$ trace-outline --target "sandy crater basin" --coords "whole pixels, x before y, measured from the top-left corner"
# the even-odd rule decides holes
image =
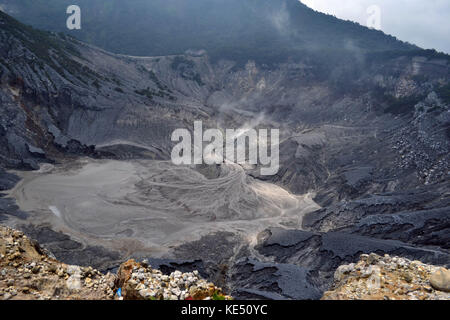
[[[49,223],[55,228],[89,244],[96,243],[118,251],[122,249],[118,243],[129,241],[139,242],[139,246],[164,255],[173,247],[191,241],[198,240],[201,236],[220,231],[232,232],[250,240],[255,238],[256,234],[270,226],[277,226],[299,228],[304,214],[319,208],[309,195],[294,195],[276,185],[256,180],[246,175],[245,171],[238,165],[229,164],[214,168],[214,177],[210,177],[196,167],[176,166],[170,162],[148,160],[124,161],[82,159],[74,163],[61,164],[53,168],[46,167],[38,172],[19,173],[23,179],[9,195],[15,198],[20,208],[31,213],[30,222]]]

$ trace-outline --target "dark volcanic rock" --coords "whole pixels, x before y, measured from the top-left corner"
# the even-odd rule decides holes
[[[256,260],[247,258],[249,254],[248,248],[242,245],[238,238],[230,233],[219,232],[213,235],[206,236],[197,241],[180,246],[175,251],[178,257],[186,259],[192,256],[200,257],[200,261],[182,260],[162,260],[148,259],[150,264],[154,267],[162,268],[166,272],[176,269],[190,271],[196,269],[212,282],[218,283],[235,297],[243,299],[316,299],[320,298],[320,290],[316,285],[310,272],[309,268],[291,264],[269,263],[263,263]]]
[[[20,179],[20,178],[13,174],[12,174],[5,172],[0,166],[0,191],[3,191],[8,190],[13,188]]]
[[[308,268],[306,268],[290,264],[264,263],[251,259],[245,259],[237,262],[233,267],[231,281],[233,287],[232,296],[238,299],[258,299],[281,300],[291,299],[300,300],[316,300],[321,297],[321,293],[315,284]]]
[[[99,147],[96,147],[95,150],[98,154],[98,156],[104,158],[121,160],[140,159],[166,160],[168,156],[164,156],[162,151],[155,148],[145,148],[137,146],[122,144],[117,144],[115,145]]]
[[[103,272],[105,272],[110,269],[119,264],[123,258],[120,254],[109,250],[99,246],[86,246],[72,239],[68,236],[60,232],[56,232],[48,227],[46,226],[22,225],[17,227],[31,238],[35,240],[56,257],[60,261],[70,265],[91,266]]]
[[[4,198],[4,195],[0,194],[0,222],[8,219],[8,217],[13,217],[17,218],[21,220],[25,220],[29,215],[28,213],[21,211],[17,205],[16,204],[15,200],[10,198]]]
[[[40,148],[35,147],[29,144],[27,144],[28,150],[30,153],[36,156],[41,158],[45,158],[45,151]]]
[[[191,261],[193,256],[194,257],[202,262],[202,272],[206,273],[208,279],[213,282],[224,288],[228,288],[228,274],[233,262],[238,257],[246,256],[246,247],[242,245],[242,239],[230,232],[218,232],[202,237],[200,240],[187,243],[175,248],[174,253],[176,260],[181,261]]]
[[[338,232],[318,233],[296,230],[286,230],[278,228],[272,228],[263,232],[259,237],[259,242],[256,248],[258,252],[269,258],[273,258],[276,263],[291,264],[310,268],[311,273],[319,284],[321,289],[326,289],[331,283],[333,274],[337,267],[344,263],[356,262],[361,254],[366,253],[393,254],[415,260],[420,260],[428,263],[447,266],[450,265],[450,254],[444,251],[414,247],[401,241],[376,239],[368,237]]]
[[[234,234],[230,232],[219,232],[202,237],[200,240],[187,243],[175,248],[175,255],[177,258],[189,260],[193,252],[197,252],[197,256],[201,258],[204,262],[214,261],[218,263],[235,255],[235,248],[240,245],[240,239]]]
[[[357,188],[366,181],[371,179],[374,167],[356,167],[358,168],[353,168],[349,169],[344,172],[344,176],[347,184],[353,188]]]
[[[428,210],[401,212],[393,214],[374,215],[366,217],[360,220],[356,225],[346,229],[345,231],[378,238],[387,239],[396,239],[417,245],[434,246],[440,247],[444,249],[450,249],[450,207],[446,207]]]
[[[405,210],[420,210],[427,204],[441,196],[437,193],[425,191],[413,191],[408,193],[389,193],[378,195],[370,195],[363,198],[347,202],[345,201],[319,210],[308,214],[303,218],[303,229],[325,232],[332,230],[337,230],[343,227],[347,227],[356,223],[361,219],[366,216],[377,214],[386,214],[393,213]]]
[[[183,272],[191,272],[196,269],[203,278],[206,278],[210,275],[205,271],[205,267],[203,261],[199,260],[192,260],[162,259],[151,258],[147,259],[148,263],[152,268],[157,269],[164,273],[164,274],[169,275],[173,272],[177,270]]]

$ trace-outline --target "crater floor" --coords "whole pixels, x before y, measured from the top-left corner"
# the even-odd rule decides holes
[[[37,172],[19,172],[23,179],[9,194],[16,199],[20,209],[32,213],[28,219],[30,223],[48,224],[86,244],[97,244],[125,254],[139,251],[157,257],[169,257],[171,248],[196,240],[211,233],[230,232],[251,243],[256,242],[256,235],[268,227],[301,228],[303,215],[320,208],[312,199],[310,194],[297,196],[276,185],[250,178],[239,165],[229,164],[205,169],[193,166],[175,166],[171,162],[147,160],[121,161],[82,159],[76,162],[55,166],[47,165]]]

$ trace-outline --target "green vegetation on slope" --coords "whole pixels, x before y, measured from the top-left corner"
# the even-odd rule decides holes
[[[70,73],[82,82],[86,83],[86,77],[92,79],[97,79],[98,75],[93,71],[76,61],[74,57],[82,59],[81,55],[72,42],[76,40],[70,38],[65,35],[59,35],[46,31],[41,31],[25,25],[12,18],[6,14],[0,11],[0,19],[2,22],[2,27],[0,31],[17,39],[31,52],[38,58],[32,68],[38,67],[43,71],[45,63],[57,72],[63,77],[66,77],[66,73]],[[7,66],[9,64],[4,61],[3,65]]]
[[[270,64],[301,57],[307,52],[354,50],[365,52],[388,51],[406,51],[418,48],[375,30],[370,30],[355,23],[342,20],[313,11],[296,0],[126,0],[0,0],[3,7],[21,21],[46,30],[67,32],[81,40],[92,43],[112,52],[135,55],[149,56],[181,54],[190,49],[205,49],[213,61],[224,58],[231,59],[242,65],[251,58],[260,64]],[[82,30],[69,31],[66,27],[66,7],[73,4],[80,5],[82,12]]]

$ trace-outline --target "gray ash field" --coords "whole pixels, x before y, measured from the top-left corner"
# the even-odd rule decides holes
[[[191,241],[198,240],[203,236],[217,232],[233,232],[238,236],[249,240],[256,239],[258,232],[270,226],[282,226],[301,227],[302,215],[320,208],[312,200],[310,195],[296,196],[276,185],[256,180],[246,175],[240,166],[231,164],[217,167],[218,177],[208,178],[193,168],[174,165],[170,162],[145,160],[136,161],[98,160],[83,159],[75,167],[71,164],[50,168],[45,171],[25,173],[24,179],[10,194],[16,199],[20,209],[30,213],[29,221],[46,223],[88,243],[100,244],[112,250],[145,253],[153,257],[167,256],[170,248]]]

